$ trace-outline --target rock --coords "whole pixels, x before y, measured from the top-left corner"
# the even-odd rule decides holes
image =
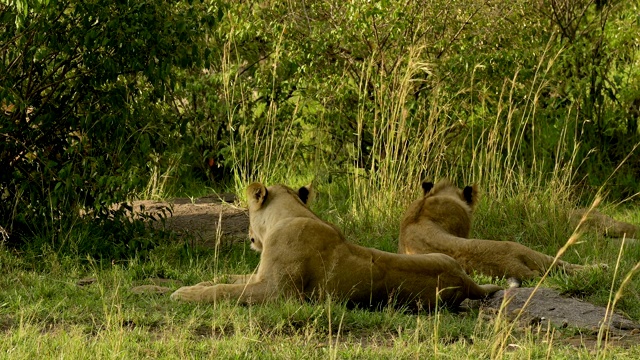
[[[546,288],[539,288],[533,293],[534,288],[512,288],[499,291],[483,303],[483,307],[495,311],[501,307],[504,300],[509,301],[504,311],[511,319],[518,315],[527,321],[535,325],[536,321],[528,321],[532,319],[540,319],[540,323],[549,321],[553,325],[560,328],[569,326],[594,331],[598,331],[606,315],[606,308],[598,306],[573,298],[561,296],[557,290]],[[640,324],[617,313],[613,313],[608,316],[609,329],[625,331],[640,329]],[[526,306],[525,303],[531,298]]]
[[[164,222],[155,222],[156,226],[164,225],[166,229],[174,231],[180,236],[190,237],[202,246],[216,247],[220,242],[227,243],[246,241],[249,225],[249,219],[247,210],[231,204],[237,200],[234,194],[216,194],[197,199],[179,198],[173,199],[168,202],[150,201],[151,200],[135,201],[130,204],[136,213],[143,213],[156,219],[165,218]]]

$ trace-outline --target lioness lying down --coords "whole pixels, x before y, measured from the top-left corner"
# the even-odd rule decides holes
[[[516,281],[533,278],[541,275],[553,264],[553,257],[533,250],[517,242],[473,239],[468,239],[471,226],[471,218],[479,196],[477,186],[468,186],[461,190],[446,179],[435,184],[426,181],[422,183],[424,194],[422,198],[415,201],[410,205],[402,220],[398,252],[402,254],[417,254],[444,253],[456,259],[468,273],[477,272],[496,277],[506,277]],[[555,264],[568,272],[573,272],[584,267],[559,260]]]
[[[243,304],[259,303],[284,297],[295,297],[303,299],[318,299],[328,295],[337,300],[347,300],[348,304],[376,308],[389,304],[412,309],[431,308],[436,305],[436,295],[440,296],[437,303],[455,307],[466,298],[477,299],[482,298],[500,289],[494,285],[477,285],[453,258],[443,254],[435,254],[412,256],[389,253],[348,243],[336,227],[318,218],[302,201],[309,193],[306,187],[301,188],[297,193],[284,185],[266,186],[254,182],[247,189],[252,247],[261,251],[260,263],[256,273],[251,275],[235,275],[230,277],[234,284],[214,284],[210,282],[180,288],[171,295],[172,299],[202,302],[216,302],[226,298]]]
[[[575,229],[580,223],[580,227],[603,235],[607,237],[633,239],[640,235],[640,227],[633,224],[617,220],[594,209],[576,209],[570,213],[570,223]]]

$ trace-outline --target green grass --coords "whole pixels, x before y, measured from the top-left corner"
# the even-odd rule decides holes
[[[170,301],[168,295],[134,294],[130,290],[133,286],[150,283],[151,278],[173,278],[172,288],[212,279],[215,275],[251,272],[260,258],[249,249],[247,243],[224,244],[216,257],[215,251],[174,242],[156,247],[143,259],[97,262],[48,250],[38,254],[18,254],[4,246],[0,246],[0,269],[4,275],[0,284],[0,357],[15,359],[28,358],[336,358],[549,358],[599,358],[611,356],[640,357],[640,347],[610,347],[596,351],[565,344],[564,339],[580,333],[574,329],[552,329],[548,331],[535,327],[510,329],[507,321],[472,310],[458,313],[442,310],[432,313],[408,314],[391,308],[376,312],[347,308],[341,303],[302,303],[293,300],[257,306],[238,306],[232,301],[209,306]],[[518,241],[553,255],[570,235],[562,209],[543,208],[535,204],[519,202],[493,204],[485,198],[478,211],[474,236]],[[570,248],[563,259],[580,263],[605,262],[612,266],[606,271],[596,270],[572,276],[553,274],[542,283],[605,307],[610,300],[612,285],[614,294],[640,255],[640,245],[628,245],[623,251],[618,272],[614,271],[619,251],[618,242],[589,235],[578,244]],[[398,217],[373,225],[370,220],[353,216],[345,202],[337,199],[338,185],[324,187],[313,206],[320,215],[344,228],[348,237],[359,244],[395,251]],[[640,281],[632,277],[615,307],[636,320],[640,320]],[[76,281],[88,277],[96,277],[96,282],[82,287]],[[623,216],[635,220],[638,214],[628,210]]]
[[[3,281],[0,295],[1,333],[0,352],[11,358],[43,358],[64,357],[81,358],[110,357],[123,358],[192,357],[323,358],[330,357],[401,358],[440,353],[454,355],[474,354],[483,358],[490,356],[492,337],[492,324],[479,318],[477,313],[454,314],[444,311],[440,313],[411,315],[389,309],[379,312],[346,309],[343,305],[329,302],[317,304],[291,301],[252,307],[239,307],[232,303],[214,305],[199,305],[171,302],[166,295],[134,295],[128,289],[139,281],[141,263],[133,261],[99,270],[72,268],[71,272],[55,270],[38,272],[15,269]],[[525,348],[531,347],[545,336],[532,334],[517,341]],[[75,285],[76,278],[88,275],[97,277],[97,282],[84,287]],[[207,278],[207,265],[196,262],[195,267],[202,278]],[[575,354],[575,349],[561,347],[552,349],[559,354]],[[185,281],[192,276],[192,267],[182,266]],[[3,259],[11,256],[4,252]],[[202,257],[203,263],[211,259]],[[541,354],[546,353],[542,345]]]

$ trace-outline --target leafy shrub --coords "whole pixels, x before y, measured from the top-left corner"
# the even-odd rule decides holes
[[[199,46],[200,29],[211,25],[216,18],[202,4],[192,6],[183,2],[159,1],[115,2],[102,0],[76,1],[52,0],[45,2],[14,1],[0,5],[0,38],[2,57],[0,64],[0,97],[2,101],[0,155],[0,220],[0,224],[12,233],[14,240],[32,234],[52,222],[67,223],[64,219],[77,217],[82,209],[89,210],[101,221],[110,218],[124,225],[122,213],[111,211],[109,205],[126,199],[144,187],[152,167],[162,166],[159,154],[175,151],[173,140],[185,124],[172,117],[165,102],[170,96],[176,80],[172,69],[204,64]],[[125,239],[112,239],[121,244]]]

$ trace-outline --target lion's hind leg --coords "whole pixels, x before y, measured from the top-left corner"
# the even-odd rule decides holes
[[[585,266],[581,265],[574,264],[563,261],[558,261],[555,266],[556,269],[563,270],[565,273],[570,274],[574,274],[585,269]]]
[[[250,274],[228,275],[228,283],[235,284],[243,284],[248,283],[254,281],[257,277],[255,273],[251,273],[252,274]]]
[[[471,299],[477,298],[475,299],[480,298],[480,299],[485,298],[500,290],[503,290],[503,288],[497,285],[491,284],[481,284],[483,285],[478,284],[477,287],[479,288],[476,292],[468,294]]]

